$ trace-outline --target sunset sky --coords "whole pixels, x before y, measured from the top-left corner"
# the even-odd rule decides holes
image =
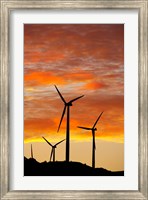
[[[77,161],[91,165],[92,145],[92,132],[86,130],[78,129],[77,126],[92,127],[100,113],[104,112],[97,125],[96,138],[96,167],[101,167],[113,170],[124,170],[124,24],[32,24],[25,24],[24,27],[24,153],[26,157],[30,157],[30,145],[33,144],[34,154],[35,158],[39,161],[49,160],[51,148],[42,138],[42,136],[46,137],[52,144],[66,138],[66,114],[58,134],[57,129],[59,124],[64,105],[59,96],[54,86],[55,84],[62,94],[66,101],[70,100],[79,96],[83,95],[85,96],[72,104],[70,115],[70,137],[71,141],[70,154],[70,160]],[[65,160],[65,141],[56,148],[56,160]]]

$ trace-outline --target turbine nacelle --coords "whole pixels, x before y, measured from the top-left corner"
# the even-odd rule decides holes
[[[68,106],[72,106],[74,105],[70,102],[69,102],[64,105]]]

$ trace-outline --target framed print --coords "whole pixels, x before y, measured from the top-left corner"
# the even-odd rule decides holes
[[[147,199],[147,65],[147,1],[69,1],[13,1],[1,0],[1,102],[1,199],[126,199]]]

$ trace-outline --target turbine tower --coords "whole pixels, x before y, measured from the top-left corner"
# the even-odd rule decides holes
[[[54,145],[51,144],[48,140],[43,137],[42,137],[52,148],[50,156],[50,162],[53,157],[53,162],[55,162],[55,148],[56,148],[58,144],[62,143],[62,142],[66,139],[62,140]]]
[[[55,84],[55,87],[60,97],[64,104],[64,107],[60,122],[58,128],[57,132],[59,131],[64,115],[66,111],[67,108],[67,118],[66,133],[66,162],[69,162],[69,158],[70,146],[70,106],[72,106],[72,103],[77,100],[83,97],[84,95],[78,97],[69,101],[70,102],[66,102],[65,100],[56,86]]]
[[[102,112],[97,119],[92,128],[83,127],[79,126],[77,127],[79,128],[87,130],[91,130],[92,132],[93,139],[92,142],[92,167],[95,168],[95,151],[96,147],[95,142],[95,131],[98,129],[96,128],[95,127],[100,118],[103,113],[104,112]]]
[[[31,146],[31,157],[33,160],[33,152],[32,143]]]

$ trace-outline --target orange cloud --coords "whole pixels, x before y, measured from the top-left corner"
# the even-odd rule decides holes
[[[91,82],[83,86],[84,89],[95,90],[105,88],[108,86],[105,84],[100,82],[94,81],[95,82]]]
[[[33,73],[26,74],[24,78],[24,79],[26,85],[34,86],[41,85],[56,84],[64,84],[65,82],[64,78],[62,77],[57,76],[50,72],[31,72]]]
[[[29,119],[25,120],[24,125],[25,125],[25,129],[27,132],[30,131],[41,132],[42,130],[44,131],[49,130],[53,128],[53,121],[50,119],[41,119],[36,118],[32,119]]]
[[[67,74],[68,73],[64,74],[63,73],[64,78],[72,81],[73,82],[77,82],[75,81],[79,82],[88,81],[92,79],[94,77],[93,74],[86,72],[81,69],[82,70],[80,70],[77,72],[75,72],[71,73],[71,72]]]
[[[33,52],[25,52],[25,64],[24,62],[25,66],[27,63],[39,63],[41,62],[48,63],[49,61],[52,62],[50,61],[54,62],[58,60],[63,60],[65,56],[60,52],[56,52],[48,51],[42,52],[34,50]]]
[[[56,74],[56,71],[55,73],[47,71],[44,72],[40,71],[31,71],[30,69],[30,72],[26,74],[25,75],[24,79],[26,87],[27,86],[41,86],[48,85],[52,84],[52,85],[56,84],[57,85],[61,85],[66,84],[70,82],[71,83],[82,82],[82,84],[85,80],[85,82],[89,81],[94,78],[93,74],[85,72],[86,71],[80,70],[78,72],[68,73],[66,71],[61,74]]]
[[[47,25],[33,24],[29,24],[24,26],[25,36],[25,43],[24,41],[25,49],[25,64],[32,63],[37,63],[42,62],[46,63],[51,62],[56,62],[60,60],[68,62],[70,57],[74,58],[75,57],[77,61],[83,57],[87,57],[92,56],[99,60],[103,59],[107,60],[111,60],[123,62],[124,56],[123,52],[124,50],[124,26],[121,24],[112,25],[106,24],[107,25],[80,24],[74,25],[66,24],[68,25],[52,24]],[[112,50],[116,48],[116,53]],[[79,62],[75,61],[74,63]]]

